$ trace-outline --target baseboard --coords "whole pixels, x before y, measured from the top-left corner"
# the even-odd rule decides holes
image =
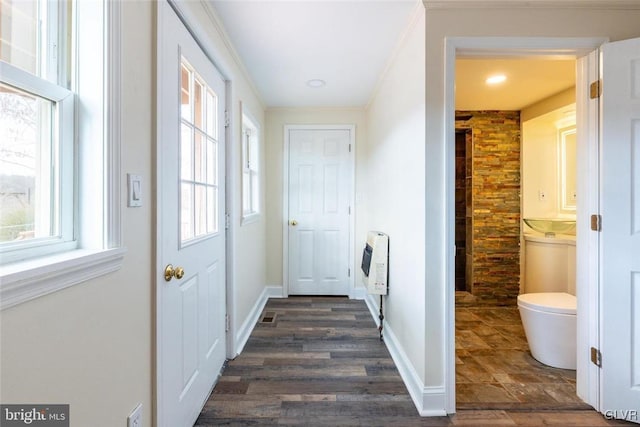
[[[446,416],[446,396],[444,387],[425,387],[423,383],[402,347],[387,320],[383,321],[383,330],[384,342],[387,347],[416,407],[420,415],[424,417],[439,416]],[[366,295],[365,300],[367,306],[376,324],[379,325],[379,309],[376,305],[373,295]]]
[[[249,314],[239,329],[235,339],[236,343],[235,348],[236,350],[236,354],[240,354],[242,351],[260,317],[269,298],[283,298],[283,288],[274,286],[264,287],[263,291],[252,308]]]
[[[281,286],[269,286],[265,287],[264,292],[266,295],[267,299],[270,298],[284,298],[286,297],[283,292],[284,288]]]
[[[349,296],[350,299],[361,300],[365,300],[365,299],[367,295],[366,289],[362,286],[352,288],[351,292]]]

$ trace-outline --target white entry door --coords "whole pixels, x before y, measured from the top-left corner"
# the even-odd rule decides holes
[[[349,260],[350,244],[350,220],[352,191],[352,151],[353,127],[341,128],[303,128],[287,127],[289,163],[288,168],[288,271],[289,295],[349,295],[351,273]]]
[[[224,161],[225,157],[224,133],[224,81],[166,2],[160,2],[158,8],[158,22],[160,38],[158,53],[158,94],[157,235],[158,267],[157,290],[157,389],[158,425],[169,427],[192,426],[200,412],[219,374],[225,360],[225,294]]]
[[[602,77],[603,81],[602,108],[602,263],[603,267],[601,288],[602,405],[601,409],[605,416],[625,419],[640,423],[640,38],[603,45],[602,50]]]

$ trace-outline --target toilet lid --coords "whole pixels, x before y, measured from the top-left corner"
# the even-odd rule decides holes
[[[567,293],[555,292],[549,293],[536,293],[522,294],[518,296],[518,305],[540,311],[563,314],[570,314],[575,315],[576,313],[577,302],[576,297]]]

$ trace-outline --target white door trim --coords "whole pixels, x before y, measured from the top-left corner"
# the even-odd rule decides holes
[[[351,214],[349,220],[349,252],[350,256],[348,262],[351,274],[348,280],[349,288],[349,298],[354,298],[355,294],[354,279],[355,275],[354,264],[355,255],[354,251],[355,245],[355,162],[356,154],[355,125],[332,125],[324,124],[320,125],[284,125],[283,175],[283,216],[281,220],[282,228],[283,250],[283,297],[288,297],[289,293],[288,262],[289,249],[288,245],[289,197],[289,153],[290,149],[289,134],[290,130],[350,130],[350,142],[352,151],[350,161],[350,179],[349,200],[351,208]]]
[[[533,56],[556,57],[560,56],[578,58],[586,55],[608,41],[608,38],[594,37],[560,38],[538,37],[446,37],[445,44],[445,193],[446,228],[445,233],[445,271],[446,277],[445,290],[445,388],[447,413],[454,413],[456,408],[455,399],[455,224],[454,216],[455,208],[454,190],[455,186],[455,170],[454,166],[455,146],[455,64],[456,56],[515,57]],[[597,298],[598,280],[596,276],[583,278],[588,283],[576,284],[587,288],[589,301],[584,301],[584,297],[578,296],[578,306],[583,307],[588,311],[587,316],[578,317],[578,330],[584,330],[584,334],[578,333],[578,348],[587,348],[595,344],[591,340],[598,337],[599,321],[598,313],[599,305]],[[581,382],[578,378],[578,395],[596,408],[599,403],[590,392],[590,384],[599,384],[599,373],[597,367],[589,365],[589,361],[584,358],[578,358],[578,372],[584,375]],[[587,246],[586,251],[577,254],[577,264],[587,266],[592,259],[591,255],[598,252],[597,236],[595,244],[592,237],[580,245]],[[580,200],[598,201],[597,187],[591,181],[588,186],[591,191],[584,189]],[[578,218],[583,218],[596,211],[585,203],[579,203],[577,213]],[[577,122],[589,123],[590,117],[586,108],[577,109]],[[576,96],[577,100],[585,98],[582,94],[587,88],[578,86]],[[598,174],[589,174],[589,180],[598,183]],[[589,157],[598,156],[598,152],[593,153],[594,146],[589,146]],[[578,227],[589,229],[587,224],[578,222]]]

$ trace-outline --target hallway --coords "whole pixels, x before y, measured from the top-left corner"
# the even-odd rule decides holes
[[[255,328],[242,354],[228,364],[196,423],[200,426],[237,425],[373,426],[526,425],[599,426],[627,424],[608,421],[595,411],[583,410],[557,411],[535,411],[514,407],[510,410],[463,410],[450,417],[423,418],[419,416],[385,345],[378,340],[378,331],[364,301],[330,297],[291,297],[287,299],[269,299],[262,320]]]

